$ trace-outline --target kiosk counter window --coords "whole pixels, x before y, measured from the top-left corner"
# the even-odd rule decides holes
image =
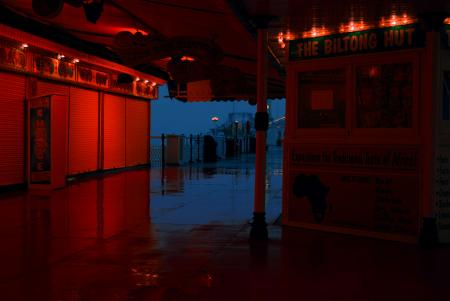
[[[345,128],[345,110],[348,99],[346,92],[346,75],[344,69],[333,69],[331,70],[323,70],[300,73],[298,77],[298,85],[299,89],[298,94],[298,128]]]
[[[383,55],[388,62],[374,63],[365,63],[361,60],[346,58],[347,67],[332,69],[326,69],[331,61],[327,60],[327,64],[317,64],[317,69],[296,72],[296,82],[295,93],[296,102],[295,115],[290,118],[295,119],[296,129],[305,132],[327,129],[347,129],[349,134],[356,129],[389,129],[388,136],[393,133],[392,129],[410,129],[415,126],[418,78],[417,64],[415,63],[416,57],[409,55],[406,60],[404,58],[391,62],[393,55]],[[372,61],[384,61],[378,59]]]
[[[395,63],[393,64],[384,64],[361,66],[356,67],[356,87],[355,91],[356,95],[356,127],[361,128],[412,128],[413,82],[413,67],[411,63]]]

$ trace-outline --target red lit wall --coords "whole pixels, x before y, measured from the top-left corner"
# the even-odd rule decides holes
[[[149,163],[149,125],[150,107],[149,102],[128,98],[126,102],[126,165],[131,166]]]
[[[25,112],[25,77],[20,75],[0,73],[0,186],[5,185],[16,184],[25,182],[25,147],[24,143],[25,137],[25,124],[24,120]]]
[[[51,94],[58,94],[62,95],[69,96],[69,86],[54,83],[43,81],[38,81],[37,84],[37,89],[36,93],[32,93],[35,94],[32,96],[41,96]]]
[[[97,92],[78,88],[70,87],[70,103],[69,134],[69,175],[98,170],[98,161],[99,111],[99,97]]]
[[[113,95],[105,94],[103,104],[104,104],[103,119],[103,168],[108,169],[124,167],[125,165],[125,149],[126,151],[125,142],[126,127],[125,120],[126,114],[125,97],[122,97]]]
[[[140,99],[101,93],[94,91],[52,82],[31,77],[27,80],[25,76],[3,72],[0,73],[0,186],[26,183],[26,170],[27,154],[25,141],[27,137],[26,124],[26,96],[28,91],[30,97],[41,95],[57,94],[66,96],[68,100],[68,136],[67,140],[68,150],[63,152],[62,156],[67,156],[67,175],[72,175],[104,169],[110,169],[149,163],[149,137],[150,103]],[[104,101],[99,101],[102,96]]]

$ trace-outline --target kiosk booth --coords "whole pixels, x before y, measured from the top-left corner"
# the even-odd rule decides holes
[[[334,35],[317,33],[305,38],[291,40],[288,44],[286,130],[284,145],[283,224],[293,226],[396,240],[416,242],[423,236],[434,236],[442,242],[450,242],[450,187],[449,183],[450,137],[450,26],[442,23],[432,29],[427,22],[400,18],[373,28],[357,25]]]
[[[0,189],[7,188],[16,185],[27,185],[31,188],[59,188],[65,185],[66,178],[85,173],[149,164],[150,101],[158,98],[158,84],[164,83],[162,79],[77,50],[5,25],[0,24]]]

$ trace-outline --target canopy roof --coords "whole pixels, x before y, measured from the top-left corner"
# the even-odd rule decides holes
[[[180,87],[196,83],[196,87],[203,85],[207,97],[200,98],[246,99],[255,97],[256,49],[255,27],[251,16],[260,15],[272,15],[274,18],[269,29],[269,52],[271,56],[271,66],[269,72],[269,98],[284,97],[284,81],[283,76],[284,54],[283,43],[288,39],[301,37],[310,34],[337,32],[346,26],[353,24],[360,26],[377,26],[382,19],[388,20],[393,16],[414,20],[422,13],[434,11],[448,13],[450,4],[447,0],[425,1],[387,0],[315,0],[311,1],[289,0],[105,0],[101,14],[96,14],[94,9],[82,2],[104,2],[101,0],[0,0],[3,7],[45,26],[45,31],[52,39],[50,32],[54,30],[77,39],[86,45],[96,46],[94,53],[172,82],[172,86]],[[48,9],[48,3],[54,3],[55,9]],[[48,11],[54,15],[44,16]],[[91,22],[87,20],[86,16],[91,17]]]

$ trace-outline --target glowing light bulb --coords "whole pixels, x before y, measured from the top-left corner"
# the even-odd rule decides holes
[[[21,46],[22,49],[25,49],[29,47],[30,46],[26,43],[23,43]]]
[[[60,60],[64,58],[65,56],[62,54],[58,54],[57,57],[58,60]]]
[[[135,79],[136,82],[140,81],[140,79],[141,78],[137,77]]]
[[[353,22],[350,22],[349,27],[350,31],[355,31],[355,27]]]
[[[80,60],[76,58],[74,59],[73,60],[72,62],[75,63],[73,64],[79,63]]]
[[[396,15],[392,15],[391,20],[391,24],[392,26],[396,26],[398,22],[397,21],[397,16]]]

